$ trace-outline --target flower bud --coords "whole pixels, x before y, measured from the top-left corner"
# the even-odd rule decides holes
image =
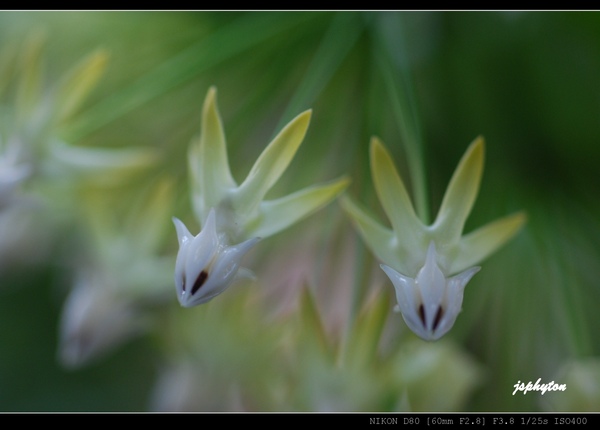
[[[211,209],[204,227],[197,236],[193,236],[182,222],[176,218],[172,218],[177,231],[180,248],[177,256],[175,272],[175,281],[178,299],[182,307],[192,307],[206,302],[223,292],[236,279],[242,257],[258,242],[260,238],[253,238],[233,246],[228,246],[226,236],[217,232],[215,210]]]

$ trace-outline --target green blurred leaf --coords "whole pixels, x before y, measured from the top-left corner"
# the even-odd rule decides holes
[[[320,316],[318,307],[313,294],[307,286],[302,291],[300,298],[300,306],[299,315],[301,319],[303,332],[313,338],[321,349],[325,356],[333,362],[334,356],[333,357],[335,347],[329,340]]]
[[[89,109],[69,131],[69,140],[79,140],[109,123],[124,116],[138,107],[186,82],[222,62],[248,50],[260,43],[285,31],[312,17],[311,13],[286,13],[282,14],[266,13],[246,13],[169,59],[126,87],[119,90]]]
[[[66,74],[57,88],[56,102],[54,114],[58,122],[65,121],[76,112],[84,100],[95,86],[105,71],[109,56],[107,51],[102,49],[94,52],[84,59]]]
[[[385,294],[377,294],[369,302],[365,303],[361,312],[355,321],[350,336],[348,348],[348,361],[354,365],[368,367],[375,365],[379,356],[379,346],[381,341],[381,337],[390,311],[390,302],[389,297]]]

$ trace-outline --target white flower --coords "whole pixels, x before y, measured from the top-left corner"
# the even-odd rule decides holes
[[[63,306],[58,349],[61,364],[68,367],[81,367],[111,352],[127,341],[152,329],[157,320],[156,308],[172,299],[172,269],[175,259],[173,255],[162,255],[164,232],[172,205],[172,182],[168,179],[160,179],[158,183],[142,194],[142,198],[131,201],[129,210],[124,216],[114,217],[114,206],[106,204],[106,200],[94,198],[89,195],[81,200],[79,210],[84,213],[86,238],[90,259],[78,258],[73,261],[76,275],[74,284]]]
[[[288,167],[304,138],[308,128],[311,116],[310,110],[300,114],[287,124],[266,147],[257,159],[245,179],[239,186],[232,175],[228,161],[225,134],[216,102],[216,89],[211,87],[206,97],[203,108],[201,133],[199,139],[195,139],[190,147],[188,159],[191,180],[192,204],[196,217],[202,225],[206,223],[208,212],[214,207],[217,212],[217,230],[224,233],[233,242],[242,241],[254,237],[266,238],[284,230],[329,202],[345,189],[349,181],[346,177],[324,184],[311,186],[273,200],[265,200],[267,193],[275,184]]]
[[[183,223],[178,218],[173,218],[177,233],[180,247],[177,257],[175,271],[175,282],[179,303],[184,307],[192,307],[206,302],[221,293],[236,279],[242,257],[258,242],[259,238],[252,238],[234,246],[228,246],[225,234],[217,235],[215,209],[210,209],[206,223],[197,237],[192,235]]]
[[[382,225],[347,197],[342,200],[343,208],[348,212],[366,243],[384,264],[380,265],[394,285],[398,304],[395,308],[401,312],[406,323],[413,332],[425,340],[437,340],[451,329],[461,308],[464,288],[471,278],[481,268],[474,266],[495,251],[518,232],[525,222],[525,213],[517,213],[494,221],[464,236],[463,229],[477,195],[483,169],[484,141],[480,136],[470,145],[451,178],[435,221],[428,226],[417,216],[404,184],[394,165],[392,158],[379,139],[373,138],[371,142],[371,169],[376,190],[380,201],[391,223],[391,229]]]
[[[453,325],[462,306],[464,288],[474,274],[479,271],[481,267],[474,267],[448,279],[438,264],[435,243],[431,241],[428,249],[425,264],[414,279],[404,275],[384,264],[380,265],[394,285],[398,304],[394,310],[401,312],[406,323],[412,331],[425,340],[437,340],[449,331]]]
[[[60,328],[59,359],[64,366],[71,368],[79,367],[101,357],[125,341],[144,331],[148,326],[149,320],[138,312],[135,300],[120,297],[118,288],[114,285],[115,279],[101,272],[88,269],[81,269],[77,275],[76,285],[69,295],[64,304],[62,312]]]
[[[224,130],[216,102],[216,88],[210,88],[206,97],[202,113],[202,129],[199,137],[192,142],[188,157],[190,173],[192,205],[197,219],[204,228],[195,238],[187,229],[182,222],[174,218],[180,245],[175,271],[176,290],[180,304],[186,308],[204,303],[221,293],[238,277],[247,276],[247,270],[239,267],[241,258],[259,239],[271,236],[291,226],[329,202],[345,189],[349,181],[346,177],[325,184],[314,185],[272,200],[265,200],[266,195],[287,168],[304,138],[310,121],[311,111],[305,111],[289,122],[265,148],[252,167],[245,180],[238,184],[232,175],[228,160]],[[229,243],[239,243],[233,247]]]

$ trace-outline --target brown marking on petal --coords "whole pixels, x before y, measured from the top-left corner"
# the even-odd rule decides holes
[[[186,281],[185,272],[182,277],[182,292],[185,292],[186,290]]]
[[[440,306],[439,305],[438,310],[435,316],[433,324],[433,330],[437,330],[436,329],[440,322],[444,312],[442,306]]]
[[[194,295],[206,281],[208,277],[208,273],[207,272],[203,270],[199,275],[197,279],[192,288],[191,294]]]
[[[426,327],[425,313],[423,304],[421,304],[418,310],[419,316],[422,322],[424,327]]]

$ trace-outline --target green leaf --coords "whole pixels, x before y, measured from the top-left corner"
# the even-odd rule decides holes
[[[312,293],[308,287],[304,287],[300,299],[300,315],[302,326],[308,330],[311,337],[323,351],[328,358],[333,359],[334,347],[329,340],[321,319],[318,308]]]
[[[364,18],[358,14],[348,13],[335,14],[328,29],[311,60],[309,67],[303,75],[303,79],[298,84],[293,97],[288,104],[280,121],[287,120],[294,113],[299,111],[303,108],[312,105],[339,70],[348,54],[356,44],[364,28]],[[280,122],[279,126],[284,125]]]
[[[248,236],[265,238],[274,234],[290,226],[328,203],[346,188],[349,182],[349,178],[341,178],[329,184],[312,186],[299,191],[279,199],[263,202],[260,206],[260,223],[253,229],[248,229]]]
[[[176,54],[142,76],[132,81],[129,86],[111,94],[94,106],[86,110],[86,114],[78,119],[77,123],[72,125],[67,136],[70,141],[77,141],[111,122],[124,116],[154,99],[206,72],[212,68],[237,55],[247,52],[262,42],[292,29],[301,23],[312,19],[315,15],[308,13],[297,14],[293,13],[274,14],[268,13],[250,13],[241,15],[230,23],[217,29],[182,51]]]
[[[374,136],[371,140],[370,152],[372,176],[377,194],[386,214],[391,222],[394,231],[399,239],[401,238],[402,245],[409,248],[416,246],[423,231],[424,227],[417,216],[403,182],[399,175],[389,154],[379,139]]]
[[[526,216],[524,212],[518,212],[492,222],[462,237],[458,245],[457,255],[457,259],[453,261],[450,269],[451,273],[457,273],[475,265],[482,261],[498,249],[515,235],[526,222]]]
[[[304,138],[310,121],[312,111],[308,110],[294,118],[274,139],[264,150],[255,163],[247,177],[235,194],[235,208],[238,213],[248,213],[254,211],[262,200],[267,192],[275,183],[287,168]]]
[[[466,220],[472,208],[478,192],[483,169],[484,151],[484,139],[480,136],[473,141],[462,158],[451,179],[446,191],[436,219],[431,228],[440,242],[450,244],[459,240]]]
[[[351,356],[347,358],[353,363],[363,366],[371,365],[377,359],[380,340],[391,308],[388,294],[380,294],[373,297],[363,308],[353,327],[348,350]]]

